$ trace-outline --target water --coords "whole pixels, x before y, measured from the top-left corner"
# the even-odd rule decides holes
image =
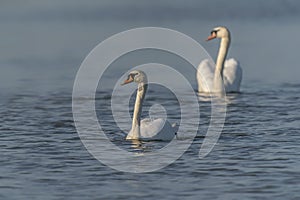
[[[135,8],[126,7],[126,12],[113,3],[100,3],[94,8],[79,1],[75,4],[54,2],[47,5],[28,3],[20,11],[14,3],[6,3],[1,14],[1,44],[0,63],[1,67],[0,120],[0,199],[159,199],[299,199],[300,179],[299,160],[300,100],[299,68],[297,60],[297,38],[286,40],[286,36],[292,36],[299,30],[297,6],[293,6],[295,2],[273,4],[269,12],[264,12],[265,4],[258,8],[254,5],[247,5],[253,12],[242,12],[245,6],[238,4],[226,10],[238,8],[242,11],[232,16],[218,7],[223,14],[220,18],[206,11],[203,7],[215,8],[215,4],[197,4],[202,12],[193,9],[193,4],[186,6],[179,2],[172,4],[172,9],[162,15],[161,10],[168,9],[162,5],[150,4],[138,4]],[[151,173],[134,174],[116,171],[102,164],[87,151],[76,132],[72,115],[72,88],[75,75],[83,59],[94,46],[111,35],[127,29],[142,26],[161,26],[175,29],[183,32],[198,40],[214,57],[218,43],[203,43],[212,26],[226,23],[231,29],[234,37],[230,54],[241,61],[245,73],[240,94],[227,95],[227,113],[225,125],[221,137],[211,153],[203,159],[199,159],[198,153],[210,120],[210,102],[200,99],[200,128],[192,145],[177,161],[162,169]],[[110,89],[98,90],[96,97],[97,115],[103,122],[109,137],[120,148],[139,153],[146,153],[163,147],[167,144],[163,142],[143,142],[139,148],[124,140],[125,134],[114,124],[109,111]],[[165,53],[160,58],[160,52],[143,52],[139,54],[132,54],[113,63],[112,69],[122,69],[148,62],[156,62],[178,67],[186,65],[183,61]],[[150,105],[165,103],[171,123],[179,120],[178,105],[170,93],[161,98],[158,88],[152,87],[147,94],[143,116],[147,116]],[[109,13],[99,13],[98,8],[104,11],[118,7],[119,15],[111,17]],[[152,15],[147,7],[149,6],[161,15]],[[142,9],[138,18],[133,14],[136,8]],[[192,14],[185,16],[182,7]],[[129,104],[132,110],[133,98]],[[112,74],[121,72],[112,70]]]
[[[169,166],[161,170],[146,174],[133,174],[115,171],[100,163],[89,154],[81,142],[75,130],[71,112],[71,101],[70,94],[64,93],[53,93],[46,96],[41,96],[33,94],[19,94],[9,99],[5,106],[1,107],[1,141],[0,145],[2,150],[0,161],[1,165],[1,199],[28,199],[35,198],[52,199],[69,198],[76,199],[111,198],[115,199],[124,198],[143,198],[148,199],[164,197],[169,199],[192,198],[198,197],[207,198],[232,199],[245,198],[284,198],[295,199],[299,198],[299,136],[299,85],[289,84],[281,84],[273,88],[269,86],[263,89],[258,89],[257,85],[245,88],[242,94],[235,94],[228,97],[228,109],[226,121],[222,135],[218,143],[210,154],[201,161],[198,157],[198,153],[202,140],[201,136],[207,125],[208,120],[204,117],[201,128],[193,144],[181,158]],[[123,135],[119,133],[114,136],[116,144],[126,149],[134,149],[130,143],[123,140]],[[163,144],[145,144],[150,150]],[[208,110],[209,104],[203,103],[204,116]]]

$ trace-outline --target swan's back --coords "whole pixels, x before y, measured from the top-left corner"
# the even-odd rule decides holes
[[[223,78],[225,90],[227,92],[239,92],[240,88],[240,84],[242,79],[242,69],[239,64],[237,60],[231,58],[227,60],[226,60],[224,64],[223,74]],[[198,67],[197,74],[198,88],[199,92],[212,92],[213,90],[213,83],[215,70],[215,66],[213,62],[209,59],[205,59],[200,63]]]
[[[166,120],[161,118],[157,119],[151,119],[148,118],[141,120],[141,124],[140,131],[142,139],[149,140],[158,140],[169,141],[173,139],[175,135],[175,130],[170,123]]]
[[[239,92],[240,90],[240,85],[242,78],[242,69],[240,66],[238,61],[232,58],[229,59],[225,61],[223,75],[225,88],[226,92]]]
[[[215,67],[213,62],[207,58],[200,63],[198,67],[197,74],[198,88],[199,92],[211,92],[213,88],[213,83]]]

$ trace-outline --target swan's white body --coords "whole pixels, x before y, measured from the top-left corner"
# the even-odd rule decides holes
[[[173,139],[176,133],[176,128],[174,124],[173,126],[166,120],[161,118],[157,119],[151,119],[147,118],[142,120],[140,118],[142,110],[142,105],[147,89],[147,78],[144,72],[137,70],[133,70],[129,75],[127,80],[123,84],[134,82],[138,82],[138,87],[134,110],[132,123],[132,127],[129,133],[126,138],[128,140],[156,140],[169,141]]]
[[[240,85],[242,78],[242,69],[239,65],[238,61],[232,58],[225,61],[230,44],[230,33],[227,28],[223,27],[217,27],[211,32],[211,36],[207,39],[210,40],[216,38],[221,38],[221,41],[218,55],[216,65],[210,60],[206,59],[199,64],[197,73],[198,89],[199,92],[219,92],[223,91],[223,85],[226,92],[240,92]]]
[[[227,60],[226,60],[224,65],[223,76],[223,80],[224,88],[226,92],[239,92],[240,90],[240,85],[242,78],[242,70],[237,60],[231,58]],[[207,59],[205,59],[199,64],[198,69],[197,79],[198,81],[198,88],[199,92],[213,92],[214,90],[214,86],[215,66],[213,62]]]
[[[167,120],[161,118],[155,119],[146,118],[140,121],[140,137],[137,139],[146,140],[156,140],[169,141],[173,139],[175,135],[175,127],[170,124]],[[127,136],[126,139],[136,139],[134,131],[134,129],[131,129],[131,130]]]

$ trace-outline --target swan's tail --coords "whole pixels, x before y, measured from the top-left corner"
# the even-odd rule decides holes
[[[177,140],[178,139],[178,135],[177,134],[179,126],[177,123],[174,123],[171,125],[175,132],[175,136]]]

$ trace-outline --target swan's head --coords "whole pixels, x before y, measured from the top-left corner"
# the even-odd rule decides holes
[[[207,38],[207,41],[211,40],[215,38],[230,38],[230,34],[229,30],[225,27],[221,26],[223,27],[216,27],[211,31],[211,35]]]
[[[145,83],[146,85],[147,81],[147,77],[145,73],[143,71],[139,70],[134,70],[130,72],[127,78],[121,85],[123,85],[133,82],[135,82],[139,84],[140,83]]]

